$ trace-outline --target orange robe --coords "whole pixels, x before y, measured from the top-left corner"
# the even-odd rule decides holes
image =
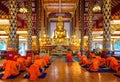
[[[49,61],[47,57],[46,56],[42,56],[42,60],[43,58],[47,65],[49,62]]]
[[[94,71],[98,71],[99,69],[99,63],[98,59],[94,58],[92,58],[90,68],[89,66],[89,70]]]
[[[90,53],[89,57],[92,59],[94,56],[95,58],[95,54],[94,53]]]
[[[10,76],[13,75],[14,76],[19,74],[18,65],[19,64],[15,61],[9,60],[7,60],[7,62],[5,66],[5,71],[3,76],[2,79],[6,79]]]
[[[24,58],[18,58],[17,61],[19,63],[20,67],[20,71],[22,71],[26,70],[25,61],[24,63]]]
[[[40,59],[39,55],[34,55],[34,60]]]
[[[39,66],[36,64],[32,64],[29,69],[28,71],[30,75],[30,80],[35,80],[39,77],[38,76],[42,75],[41,74],[39,70]]]
[[[71,62],[72,60],[72,55],[69,53],[67,53],[66,56],[68,61]]]
[[[81,59],[81,55],[79,54],[75,55],[80,59]]]
[[[100,62],[100,66],[102,66],[106,65],[106,60],[105,59],[100,57],[101,56],[95,56],[98,61]]]
[[[42,59],[37,59],[39,60],[35,60],[34,63],[35,64],[39,66],[39,68],[42,68],[43,67],[43,63]]]
[[[119,64],[117,60],[113,57],[110,57],[106,59],[107,64],[109,64],[109,68],[115,71],[118,71],[119,67]]]
[[[32,63],[32,61],[31,57],[27,57],[26,62],[25,60],[25,64],[28,68]]]
[[[90,63],[87,59],[87,57],[85,56],[81,56],[81,59],[80,64],[81,64],[85,66],[89,65]]]

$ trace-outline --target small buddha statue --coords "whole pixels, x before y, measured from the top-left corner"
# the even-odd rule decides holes
[[[54,31],[54,38],[57,39],[58,43],[62,43],[63,41],[66,37],[66,30],[64,28],[64,24],[62,20],[62,16],[59,16],[58,19],[58,21],[56,25],[57,26],[55,30]]]

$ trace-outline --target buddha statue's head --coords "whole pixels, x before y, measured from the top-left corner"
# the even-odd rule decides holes
[[[60,16],[62,15],[58,16],[58,21],[62,21],[62,16]]]

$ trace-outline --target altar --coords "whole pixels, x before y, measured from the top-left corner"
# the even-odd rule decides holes
[[[56,56],[60,55],[65,56],[68,51],[66,48],[61,45],[58,46],[56,46],[53,50],[52,48],[51,54],[52,56]]]

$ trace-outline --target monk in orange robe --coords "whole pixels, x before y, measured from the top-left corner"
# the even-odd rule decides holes
[[[119,65],[118,61],[113,57],[110,57],[106,59],[107,61],[108,64],[109,62],[109,68],[115,71],[118,71]]]
[[[48,62],[50,62],[50,58],[51,59],[49,55],[47,54],[46,56],[48,60]]]
[[[47,56],[42,56],[42,58],[46,64],[46,66],[49,62],[49,58],[48,60]]]
[[[95,54],[94,53],[90,53],[89,57],[92,59],[94,56],[95,58]]]
[[[34,60],[40,59],[39,55],[34,55]]]
[[[7,62],[5,66],[5,71],[3,76],[2,79],[6,79],[12,75],[15,76],[19,74],[18,64],[19,65],[16,61],[11,60],[7,60]]]
[[[77,58],[81,59],[81,54],[77,54],[77,56],[76,54]]]
[[[34,63],[35,64],[32,64],[28,70],[29,76],[30,74],[30,78],[28,79],[32,80],[36,80],[38,77],[38,76],[42,75],[41,74],[39,70],[39,65],[38,65]]]
[[[98,71],[99,69],[99,60],[95,58],[97,57],[93,57],[91,61],[91,63],[89,69],[89,70],[94,71]]]
[[[88,66],[90,64],[89,61],[88,61],[86,56],[84,55],[85,56],[81,56],[81,60],[79,64],[82,64],[84,66]]]
[[[19,62],[20,67],[20,71],[22,71],[26,70],[25,62],[24,58],[20,57],[17,59],[18,64]]]
[[[100,62],[100,66],[106,66],[107,65],[106,60],[105,58],[101,58]]]
[[[99,67],[100,66],[105,66],[106,64],[106,60],[105,59],[100,57],[101,56],[95,56],[96,58],[100,63]]]
[[[70,63],[72,60],[72,55],[69,53],[67,53],[66,56],[67,59]]]
[[[39,60],[35,60],[34,63],[35,64],[36,64],[40,67],[38,68],[42,68],[44,64],[43,65],[43,60],[41,59],[37,59]]]
[[[25,64],[28,68],[32,63],[32,58],[31,57],[27,57],[26,62],[25,60]]]

